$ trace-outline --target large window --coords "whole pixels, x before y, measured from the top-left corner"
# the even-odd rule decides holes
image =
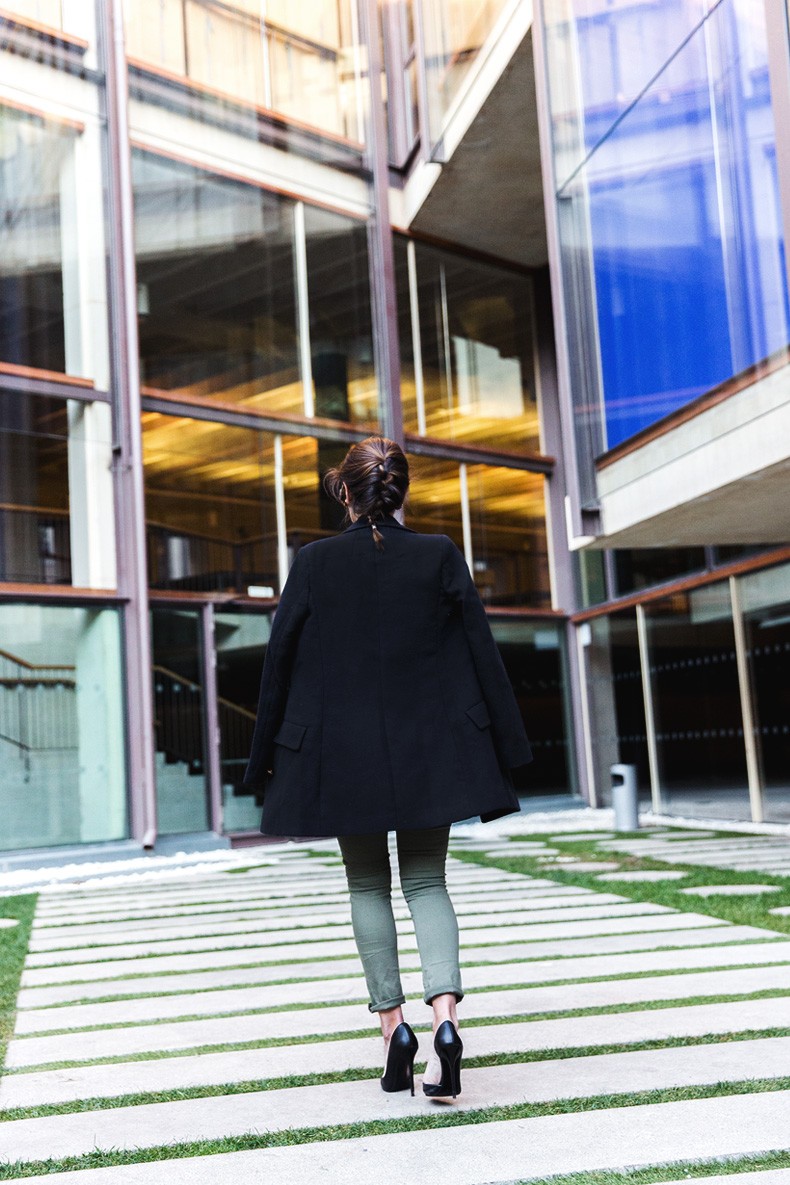
[[[230,589],[244,593],[250,585],[269,588],[274,596],[279,590],[274,472],[274,437],[270,434],[213,422],[147,413],[142,417],[148,534],[149,577],[153,588],[213,591]]]
[[[674,0],[659,4],[614,4],[576,0],[544,0],[562,264],[570,330],[579,446],[586,461],[787,344],[789,321],[768,67],[764,5],[749,0],[726,0],[707,6]]]
[[[101,607],[63,607],[0,603],[0,849],[32,847],[122,839],[127,833],[126,789],[119,616],[115,610]]]
[[[142,383],[146,388],[211,399],[277,415],[295,414],[356,421],[375,428],[378,421],[378,395],[373,358],[366,223],[322,209],[309,208],[260,187],[236,181],[163,157],[139,151],[134,153],[135,222]]]
[[[790,658],[790,566],[786,565],[745,577],[740,584],[751,686],[754,739],[759,765],[766,819],[778,822],[790,822],[790,685],[788,678],[788,662]]]
[[[72,180],[69,173],[75,132],[57,121],[45,121],[38,116],[0,105],[0,362],[60,372],[67,371],[65,317],[69,314],[72,332],[77,332],[79,319],[79,277],[69,248],[75,232]],[[78,365],[70,368],[71,373],[81,373]]]
[[[517,452],[539,452],[539,432],[533,350],[532,287],[526,276],[425,245],[396,239],[396,259],[401,347],[404,422],[407,430],[422,435]]]
[[[522,471],[482,465],[467,465],[466,477],[469,496],[474,577],[482,599],[487,605],[525,605],[541,608],[551,608],[551,594],[545,516],[544,479],[542,475]]]
[[[363,137],[358,77],[355,62],[358,46],[354,0],[137,0],[127,0],[125,5],[126,47],[132,60],[187,79],[207,91],[273,111],[336,136],[358,141]]]

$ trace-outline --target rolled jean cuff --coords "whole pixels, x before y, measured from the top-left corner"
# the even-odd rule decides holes
[[[464,997],[465,994],[459,985],[450,985],[448,986],[441,986],[437,989],[432,988],[430,992],[426,992],[423,998],[426,1005],[430,1005],[433,999],[439,995],[448,994],[455,994],[456,1002],[460,1002]]]
[[[379,1003],[372,1002],[368,1004],[369,1011],[376,1012],[392,1009],[400,1006],[405,1003],[405,996],[401,994],[397,996]]]

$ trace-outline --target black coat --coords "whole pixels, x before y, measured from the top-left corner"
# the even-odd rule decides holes
[[[276,611],[264,664],[257,717],[245,785],[263,791],[262,833],[276,835],[337,836],[433,827],[480,815],[484,822],[519,810],[510,769],[531,761],[531,752],[518,705],[464,557],[449,536],[417,533],[387,515],[380,524],[385,550],[377,550],[368,520],[357,520],[338,535],[304,545],[296,555]]]

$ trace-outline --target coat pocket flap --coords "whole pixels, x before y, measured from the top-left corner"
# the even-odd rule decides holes
[[[274,743],[280,744],[290,749],[297,750],[299,749],[306,731],[306,726],[287,720],[283,720],[278,731],[274,737]]]
[[[467,715],[471,718],[478,728],[482,729],[490,725],[490,718],[485,700],[481,700],[466,709]]]

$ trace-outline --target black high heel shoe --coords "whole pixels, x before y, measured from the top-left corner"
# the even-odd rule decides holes
[[[389,1044],[385,1071],[380,1081],[382,1090],[391,1093],[407,1089],[414,1095],[414,1062],[418,1047],[418,1041],[411,1027],[405,1022],[401,1022],[392,1033]]]
[[[434,1039],[434,1048],[441,1062],[442,1074],[440,1083],[423,1083],[423,1092],[430,1097],[447,1097],[451,1095],[455,1099],[461,1092],[460,1077],[461,1059],[463,1048],[463,1043],[453,1023],[448,1020],[442,1023],[437,1030]]]

